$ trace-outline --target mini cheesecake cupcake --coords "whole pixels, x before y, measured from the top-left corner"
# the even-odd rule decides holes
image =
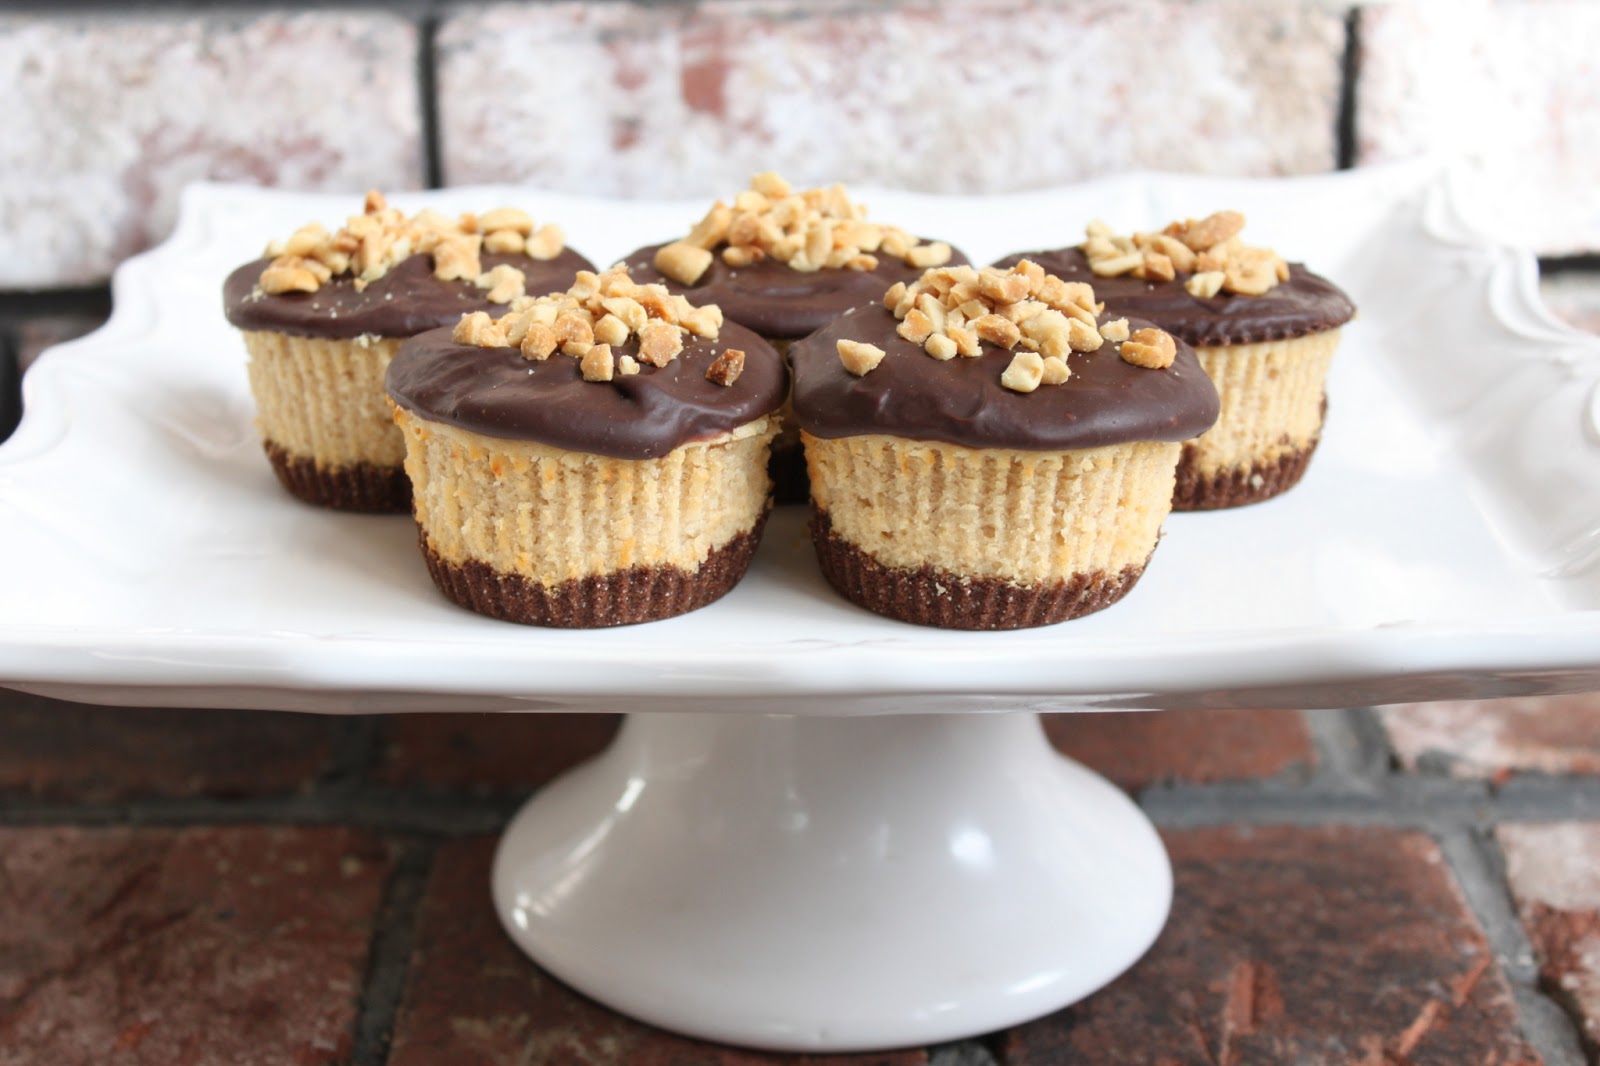
[[[1338,287],[1299,264],[1288,264],[1273,251],[1242,244],[1243,214],[1224,210],[1204,219],[1173,223],[1158,233],[1115,234],[1102,223],[1091,224],[1084,244],[1056,251],[1020,253],[998,261],[1002,267],[1027,258],[1066,280],[1091,282],[1110,313],[1144,317],[1192,345],[1220,395],[1221,413],[1215,428],[1184,446],[1178,470],[1174,508],[1180,510],[1220,509],[1258,502],[1287,491],[1300,480],[1319,441],[1326,404],[1325,381],[1344,324],[1354,316],[1354,304]]]
[[[567,284],[575,272],[593,265],[566,247],[558,226],[537,228],[526,212],[510,207],[451,219],[431,210],[408,217],[370,191],[363,211],[332,234],[315,222],[267,248],[267,256],[237,268],[226,280],[223,299],[228,320],[244,332],[249,374],[265,450],[279,481],[292,495],[312,504],[355,511],[406,511],[411,495],[403,469],[404,443],[391,421],[383,387],[384,373],[402,339],[458,321],[464,313],[506,308],[518,296]]]
[[[757,335],[657,285],[635,285],[621,266],[600,275],[581,271],[568,291],[518,302],[497,320],[481,312],[464,317],[455,329],[427,332],[403,344],[387,373],[394,420],[403,434],[421,547],[434,581],[448,598],[471,610],[513,622],[560,627],[597,627],[643,622],[684,613],[721,598],[742,577],[755,551],[771,500],[766,460],[788,384],[783,360]]]
[[[1053,623],[1103,609],[1128,593],[1145,569],[1170,506],[1181,443],[1208,429],[1217,418],[1217,394],[1189,346],[1145,322],[1103,314],[1090,285],[1065,282],[1026,260],[1008,269],[959,267],[931,270],[910,286],[896,284],[879,305],[854,310],[792,347],[795,413],[802,431],[813,495],[812,537],[824,575],[846,597],[869,610],[908,622],[960,629],[1009,629]]]
[[[670,291],[721,307],[728,319],[756,331],[783,354],[790,343],[819,329],[849,309],[876,302],[892,283],[914,281],[925,268],[967,263],[966,257],[945,242],[920,240],[899,228],[869,221],[865,206],[851,201],[843,185],[796,191],[779,174],[758,174],[730,206],[718,200],[684,239],[638,249],[625,260],[637,281],[664,283]],[[805,472],[796,429],[786,415],[784,430],[774,447],[773,473],[779,502],[805,502]]]

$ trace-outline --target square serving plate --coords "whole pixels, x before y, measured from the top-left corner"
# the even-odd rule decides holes
[[[48,352],[26,376],[24,423],[0,451],[0,685],[93,702],[347,710],[584,708],[844,713],[1209,706],[1328,706],[1600,688],[1600,341],[1561,327],[1539,304],[1533,257],[1491,246],[1456,209],[1447,172],[1415,166],[1289,180],[1245,181],[1140,174],[1025,195],[952,197],[860,190],[876,217],[951,240],[981,264],[1009,251],[1073,243],[1096,216],[1127,230],[1231,206],[1247,211],[1248,237],[1341,282],[1361,308],[1334,363],[1324,440],[1302,484],[1281,498],[1237,511],[1172,515],[1147,573],[1126,600],[1099,614],[1047,628],[1005,633],[944,632],[881,619],[840,600],[819,577],[797,508],[775,517],[749,577],[723,601],[678,619],[607,631],[542,631],[481,618],[447,603],[429,584],[410,519],[319,512],[278,489],[256,439],[241,340],[222,318],[220,288],[225,272],[308,219],[337,223],[356,199],[207,184],[188,189],[174,237],[117,270],[112,321],[96,333]],[[564,226],[571,244],[602,264],[688,227],[704,203],[597,200],[506,186],[395,195],[397,206],[467,211],[513,202]]]

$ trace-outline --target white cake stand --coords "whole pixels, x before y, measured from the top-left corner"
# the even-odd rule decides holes
[[[839,1050],[915,1045],[981,1033],[1046,1013],[1092,992],[1132,963],[1157,935],[1170,906],[1171,872],[1153,827],[1122,793],[1045,745],[1038,712],[1185,707],[1330,707],[1600,689],[1600,354],[1593,339],[1557,326],[1538,304],[1533,259],[1492,248],[1456,212],[1446,183],[1421,170],[1383,170],[1277,183],[1137,176],[1023,196],[981,199],[871,194],[877,215],[957,242],[977,262],[1041,243],[1040,219],[1060,219],[1063,241],[1096,215],[1126,227],[1247,204],[1253,238],[1304,258],[1349,287],[1362,309],[1334,364],[1328,432],[1304,482],[1285,497],[1236,512],[1174,516],[1140,586],[1112,609],[1059,626],[1012,633],[960,633],[900,625],[845,604],[820,579],[797,512],[775,515],[749,577],[724,600],[686,617],[610,632],[556,632],[506,625],[456,609],[430,587],[407,519],[327,514],[286,500],[259,455],[239,340],[219,314],[220,279],[272,235],[350,212],[349,199],[201,185],[188,191],[175,237],[118,270],[113,320],[97,334],[49,352],[27,375],[24,424],[0,452],[0,557],[13,561],[0,594],[0,685],[86,702],[329,712],[601,709],[629,714],[613,748],[544,789],[508,826],[494,869],[494,899],[510,935],[546,968],[600,1001],[678,1032],[772,1049]],[[463,189],[396,199],[453,211],[515,202],[562,223],[576,247],[605,262],[696,217],[702,204],[611,203],[514,189]]]
[[[724,714],[636,714],[604,755],[565,776],[524,807],[505,831],[494,866],[494,897],[509,934],[545,969],[604,1004],[662,1027],[708,1039],[781,1050],[861,1050],[929,1043],[996,1030],[1072,1003],[1112,980],[1144,952],[1164,924],[1173,892],[1170,867],[1153,825],[1114,785],[1051,751],[1035,714],[829,718]]]

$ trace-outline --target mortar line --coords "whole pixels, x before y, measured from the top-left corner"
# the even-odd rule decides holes
[[[437,842],[424,839],[401,839],[398,854],[378,910],[361,994],[357,1006],[351,1066],[383,1066],[388,1058],[412,960],[414,944],[425,892],[437,851]]]
[[[415,24],[417,35],[416,79],[418,96],[422,158],[425,186],[430,189],[443,187],[442,148],[440,141],[439,100],[437,85],[437,37],[440,21],[439,17],[430,10],[416,19]]]
[[[7,440],[20,421],[22,407],[20,359],[20,342],[14,330],[0,324],[0,442]]]
[[[1371,790],[1349,788],[1336,780],[1247,782],[1157,786],[1142,791],[1137,802],[1158,824],[1172,829],[1229,824],[1252,825],[1384,825],[1406,827],[1477,827],[1507,821],[1600,820],[1600,778],[1534,778],[1494,791],[1484,782],[1393,775]],[[239,798],[142,796],[101,803],[52,799],[18,794],[0,795],[0,825],[228,825],[269,823],[315,825],[343,824],[401,834],[426,834],[449,837],[495,831],[526,801],[532,789],[481,797],[422,787],[390,788],[363,783],[347,791],[320,785],[308,791]]]
[[[1504,859],[1492,835],[1492,826],[1450,829],[1436,836],[1442,853],[1512,991],[1520,1030],[1548,1066],[1583,1066],[1586,1060],[1581,1049],[1579,1022],[1560,1003],[1547,996],[1541,987],[1533,947],[1526,935],[1509,888]]]
[[[1345,46],[1340,65],[1341,81],[1335,128],[1335,138],[1338,170],[1352,169],[1356,164],[1357,144],[1357,120],[1358,86],[1360,75],[1361,9],[1353,5],[1345,14]]]
[[[1372,793],[1391,775],[1387,749],[1380,731],[1376,741],[1362,719],[1360,710],[1300,711],[1315,749],[1318,763],[1312,783],[1326,787],[1343,787],[1352,791]]]
[[[314,787],[320,795],[328,796],[358,794],[366,789],[371,768],[379,752],[383,724],[379,715],[336,715],[329,728],[330,748],[327,762]]]
[[[992,1050],[984,1043],[982,1036],[945,1043],[932,1045],[927,1048],[927,1066],[1000,1066],[1000,1060]]]

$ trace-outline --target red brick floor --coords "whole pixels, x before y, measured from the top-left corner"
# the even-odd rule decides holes
[[[562,769],[601,750],[617,726],[610,716],[419,715],[379,719],[92,708],[0,692],[0,1042],[0,1063],[337,1064],[352,1066],[553,1063],[1013,1066],[1045,1063],[1240,1064],[1575,1064],[1600,1051],[1600,762],[1600,722],[1591,697],[1318,714],[1225,711],[1064,716],[1046,722],[1052,741],[1178,821],[1164,829],[1177,876],[1173,916],[1151,953],[1105,990],[1046,1019],[947,1046],[860,1056],[810,1057],[751,1053],[680,1038],[621,1017],[548,979],[502,935],[488,901],[489,828]],[[1483,783],[1510,768],[1539,784],[1512,796]],[[1347,751],[1388,745],[1387,755],[1351,769]]]

